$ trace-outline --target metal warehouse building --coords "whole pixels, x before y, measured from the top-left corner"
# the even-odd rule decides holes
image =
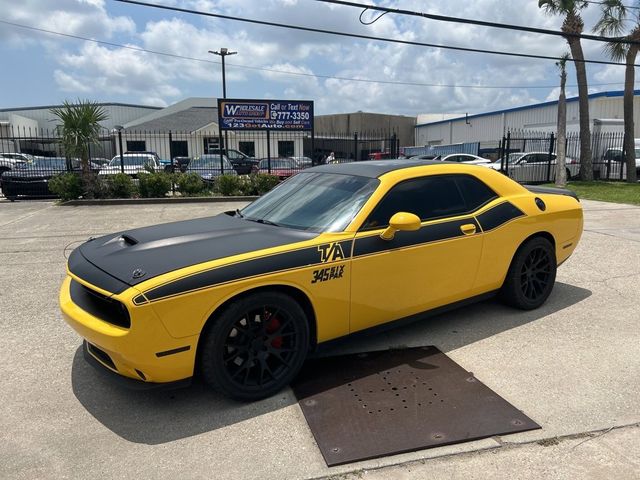
[[[468,142],[495,142],[501,139],[508,130],[528,130],[542,132],[556,132],[558,101],[551,101],[538,104],[466,116],[416,125],[416,145],[444,145]],[[596,93],[589,95],[589,106],[592,129],[596,125],[608,124],[616,131],[622,131],[623,105],[623,91],[610,91]],[[567,132],[579,132],[578,97],[567,98]],[[634,95],[635,136],[640,138],[640,90],[635,90]],[[602,122],[599,120],[615,120],[619,120]]]

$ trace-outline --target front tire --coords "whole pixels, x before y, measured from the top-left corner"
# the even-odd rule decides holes
[[[215,389],[236,400],[253,401],[271,396],[289,384],[298,373],[306,357],[309,345],[309,326],[305,313],[299,304],[289,296],[278,292],[259,292],[237,300],[231,304],[206,328],[201,344],[200,366],[204,380]]]
[[[543,237],[535,237],[523,243],[516,253],[509,268],[508,272],[500,293],[503,301],[510,306],[524,310],[529,310],[537,308],[543,304],[551,293],[555,282],[557,263],[554,248],[550,241]]]

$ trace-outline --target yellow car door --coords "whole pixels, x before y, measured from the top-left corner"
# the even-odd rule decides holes
[[[457,175],[432,175],[402,181],[392,186],[364,222],[356,235],[353,243],[351,293],[351,331],[353,332],[405,317],[466,298],[474,285],[482,253],[483,235],[473,213],[498,196],[474,175]],[[380,236],[389,224],[390,217],[399,212],[406,212],[417,215],[420,220],[420,229],[413,231],[398,231],[392,240],[385,240]]]

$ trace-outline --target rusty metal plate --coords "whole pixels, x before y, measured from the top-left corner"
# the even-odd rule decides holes
[[[328,466],[336,465],[383,456],[541,428],[537,424],[478,380],[435,347],[418,347],[408,349],[373,352],[317,359],[307,362],[293,388],[306,419]]]

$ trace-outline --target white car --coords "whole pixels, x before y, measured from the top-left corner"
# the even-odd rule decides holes
[[[508,176],[514,180],[521,183],[534,182],[545,182],[555,180],[556,158],[556,154],[551,154],[551,162],[549,162],[549,152],[528,152],[526,153],[511,153],[505,160],[505,167],[508,171]],[[566,168],[567,180],[578,176],[580,166],[578,160],[570,157],[566,157]],[[490,168],[501,171],[501,160],[499,159],[494,162],[487,165]],[[506,164],[508,161],[508,169]]]
[[[151,154],[137,153],[124,153],[121,160],[120,155],[115,155],[106,167],[100,168],[99,175],[111,175],[121,173],[123,172],[122,165],[124,163],[124,173],[134,177],[141,173],[149,171],[163,171],[163,167],[161,165],[157,156]]]
[[[491,160],[474,155],[470,154],[459,153],[457,154],[451,154],[446,156],[441,159],[443,161],[464,163],[467,164],[483,164],[487,165],[492,163]]]
[[[608,148],[605,152],[601,161],[594,163],[594,175],[596,178],[617,180],[617,179],[621,179],[625,180],[627,177],[627,168],[626,163],[623,157],[623,148]],[[640,147],[636,141],[635,154],[635,161],[636,169],[640,175]]]

